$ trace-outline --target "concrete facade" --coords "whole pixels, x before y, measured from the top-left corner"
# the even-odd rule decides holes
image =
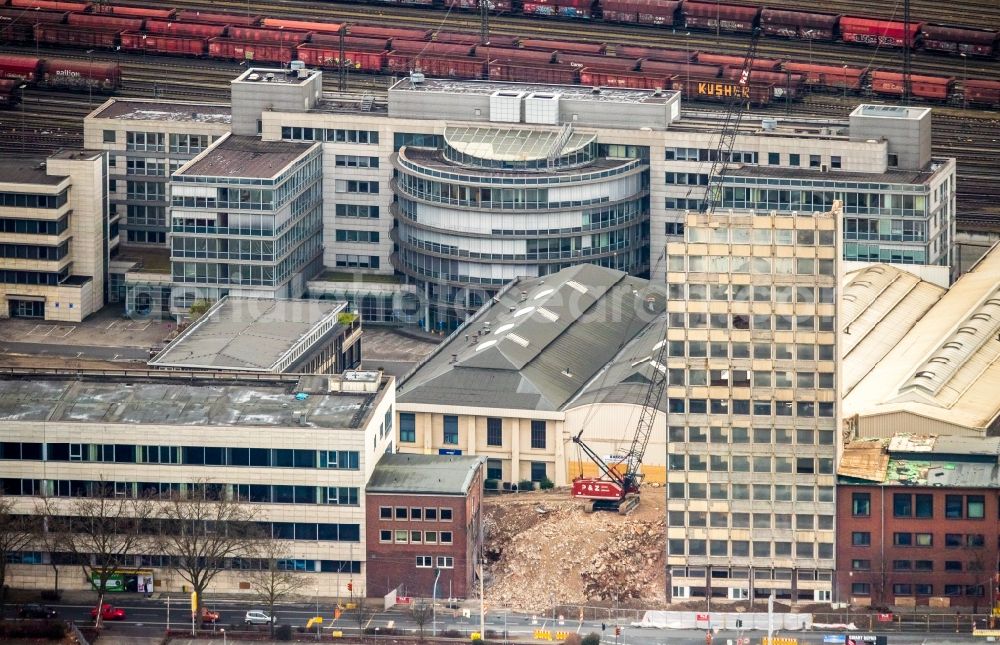
[[[16,316],[77,323],[103,306],[109,248],[118,243],[117,229],[111,230],[107,214],[107,169],[105,156],[100,151],[65,151],[44,159],[6,159],[0,166],[0,249],[0,317]]]

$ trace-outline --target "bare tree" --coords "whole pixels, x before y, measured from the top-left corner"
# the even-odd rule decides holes
[[[160,552],[171,556],[173,567],[197,594],[195,612],[198,628],[203,624],[202,606],[204,593],[214,579],[225,567],[226,559],[252,556],[256,541],[253,522],[257,512],[249,505],[233,500],[203,484],[195,484],[184,493],[177,493],[166,499],[159,511],[164,523],[158,538]]]
[[[153,514],[154,506],[150,498],[116,494],[112,485],[101,482],[92,485],[87,492],[89,496],[62,503],[49,497],[41,501],[39,508],[46,530],[50,535],[44,542],[58,545],[71,553],[80,564],[86,577],[98,593],[97,612],[97,626],[101,624],[101,611],[109,583],[120,567],[131,565],[135,555],[144,551],[149,539],[146,533],[149,521]]]
[[[271,639],[274,638],[275,625],[274,618],[274,608],[276,604],[310,583],[310,578],[290,571],[281,567],[281,561],[290,559],[281,541],[269,539],[261,539],[255,546],[255,556],[262,568],[249,571],[248,579],[251,589],[258,600],[268,608],[268,615],[272,617],[270,628]]]
[[[425,637],[425,625],[432,620],[432,606],[424,602],[413,603],[410,609],[410,615],[417,627],[418,631],[419,640],[423,641]]]
[[[349,603],[354,605],[353,616],[358,625],[359,639],[364,642],[365,630],[372,619],[376,614],[375,609],[365,605],[365,594],[356,589],[356,584],[352,580],[349,584],[350,594]]]
[[[31,542],[34,536],[33,523],[30,516],[14,514],[14,501],[6,498],[0,498],[0,619],[2,621],[6,604],[7,591],[6,582],[8,561],[17,553],[25,549]]]

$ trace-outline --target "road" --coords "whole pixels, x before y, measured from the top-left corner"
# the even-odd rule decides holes
[[[7,354],[17,354],[33,356],[53,356],[63,358],[79,358],[118,361],[146,361],[149,357],[148,349],[129,347],[92,346],[82,345],[62,345],[50,343],[36,343],[5,341],[0,343],[0,353]]]
[[[613,625],[607,624],[603,633],[601,622],[566,620],[560,625],[549,616],[535,616],[497,611],[487,614],[486,629],[501,634],[506,631],[510,639],[533,639],[536,630],[551,632],[554,638],[557,632],[569,632],[584,635],[593,632],[602,633],[602,643],[606,645],[701,645],[707,643],[705,630],[673,630],[645,629],[622,625],[622,635],[616,638]],[[126,610],[126,620],[109,624],[109,630],[118,635],[152,635],[161,633],[168,627],[178,629],[190,625],[190,606],[187,600],[175,598],[168,603],[163,599],[145,599],[134,596],[117,599],[113,596],[107,600]],[[440,603],[435,619],[424,625],[425,634],[429,637],[433,631],[440,635],[449,630],[457,630],[464,636],[479,631],[479,616],[475,613],[466,618],[458,611],[444,608]],[[216,630],[224,628],[229,632],[246,629],[242,624],[245,612],[250,609],[261,609],[260,605],[247,600],[208,600],[205,605],[221,614]],[[900,633],[888,633],[888,645],[962,645],[978,641],[969,634],[950,634]],[[390,628],[415,630],[417,626],[407,608],[397,607],[386,612],[380,612],[365,623],[366,628]],[[309,619],[317,614],[315,603],[285,603],[276,608],[277,623],[303,627]],[[331,630],[341,630],[345,636],[356,635],[360,629],[355,612],[347,611],[335,622],[331,623],[332,606],[320,604],[319,609],[325,620],[323,633],[328,635]],[[49,605],[56,609],[62,618],[82,623],[88,621],[91,605],[59,603]],[[723,631],[713,635],[711,645],[732,645],[741,636],[751,637],[751,642],[758,645],[765,634],[761,632],[736,633]],[[818,645],[835,632],[800,633],[787,632],[779,635],[796,638],[801,645]],[[253,629],[266,630],[266,625]]]

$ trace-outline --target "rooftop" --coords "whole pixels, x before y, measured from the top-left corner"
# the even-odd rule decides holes
[[[596,93],[590,86],[519,83],[490,81],[456,80],[436,78],[427,78],[415,84],[410,76],[399,81],[390,88],[390,92],[409,92],[457,94],[477,94],[489,96],[498,91],[516,91],[544,93],[559,95],[560,100],[579,100],[592,102],[664,104],[678,92],[620,88],[601,88]]]
[[[0,375],[0,421],[105,424],[240,427],[356,429],[362,427],[374,408],[378,392],[329,391],[331,384],[339,384],[343,379],[339,376],[273,377],[226,375],[190,372],[132,372],[119,375],[106,372],[75,372],[72,376],[28,370]],[[384,391],[385,381],[378,385],[379,392]]]
[[[905,412],[955,426],[956,433],[992,434],[1000,416],[1000,396],[996,393],[1000,375],[1000,293],[1000,245],[995,245],[977,264],[946,291],[902,273],[901,268],[879,265],[852,273],[843,291],[845,304],[844,407],[845,417]]]
[[[456,126],[445,128],[444,138],[447,144],[464,154],[489,159],[509,161],[534,160],[570,154],[585,147],[596,140],[596,135],[589,133],[573,132],[567,137],[559,130],[534,130],[525,128],[499,127]]]
[[[650,322],[665,311],[664,291],[643,279],[631,277],[619,271],[582,263],[547,276],[515,280],[462,326],[404,378],[397,392],[397,401],[491,408],[556,411],[562,408]]]
[[[149,366],[165,368],[259,371],[273,373],[283,371],[288,367],[287,363],[305,352],[318,340],[337,327],[337,315],[346,307],[346,303],[327,300],[270,300],[224,297],[207,310],[202,316],[149,362]]]
[[[477,472],[485,462],[485,458],[480,456],[453,456],[406,454],[384,454],[375,467],[366,487],[366,493],[421,494],[462,495],[467,494]]]
[[[299,70],[304,73],[301,77],[297,70],[292,70],[288,68],[255,68],[248,69],[235,79],[232,83],[275,84],[298,85],[305,83],[314,76],[321,73],[321,70],[307,69]]]
[[[582,165],[571,165],[520,170],[476,167],[470,164],[461,164],[446,158],[444,151],[417,147],[405,147],[398,152],[400,158],[434,170],[456,173],[472,177],[543,177],[573,176],[588,172],[597,172],[635,164],[633,159],[598,157]],[[503,155],[491,158],[485,149],[467,153],[483,159],[494,159],[498,162],[512,162],[513,157]],[[527,155],[521,157],[518,161],[526,161],[533,158]],[[543,165],[539,162],[531,165]]]
[[[191,122],[219,124],[231,124],[231,110],[229,105],[205,103],[190,103],[174,101],[166,102],[156,100],[132,99],[120,99],[112,98],[106,105],[91,113],[90,118],[101,119],[121,119],[125,120]]]
[[[931,108],[905,106],[870,104],[861,104],[852,111],[851,116],[860,116],[917,120],[922,118],[931,112]]]
[[[45,161],[44,157],[34,156],[21,156],[4,154],[0,156],[0,183],[25,184],[56,186],[66,181],[67,177],[63,176],[55,176],[46,174]]]
[[[192,176],[255,178],[268,179],[274,178],[312,148],[321,144],[295,143],[280,141],[262,141],[255,137],[230,135],[224,137],[178,171],[177,175]]]
[[[924,486],[945,487],[1000,488],[1000,469],[997,464],[1000,453],[1000,438],[965,438],[931,435],[897,435],[889,438],[856,440],[846,444],[837,470],[842,483],[877,483],[889,486]]]
[[[781,178],[830,182],[850,182],[870,184],[880,183],[885,184],[924,184],[931,180],[939,169],[946,164],[947,160],[932,160],[927,166],[919,170],[890,170],[880,173],[848,172],[839,170],[830,170],[825,172],[819,169],[763,166],[744,166],[725,170],[725,177],[748,177]]]

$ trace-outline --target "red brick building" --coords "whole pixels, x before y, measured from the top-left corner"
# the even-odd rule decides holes
[[[437,598],[459,598],[474,597],[479,593],[474,584],[481,542],[481,503],[485,461],[484,457],[404,454],[385,454],[377,464],[366,488],[366,524],[367,554],[366,592],[368,596],[383,595],[396,588],[402,596],[432,597],[437,576]]]
[[[998,520],[1000,516],[1000,480],[997,475],[1000,439],[898,435],[889,440],[879,439],[855,441],[845,447],[838,473],[836,598],[843,602],[879,606],[936,604],[945,606],[987,608],[997,600],[998,548]]]

